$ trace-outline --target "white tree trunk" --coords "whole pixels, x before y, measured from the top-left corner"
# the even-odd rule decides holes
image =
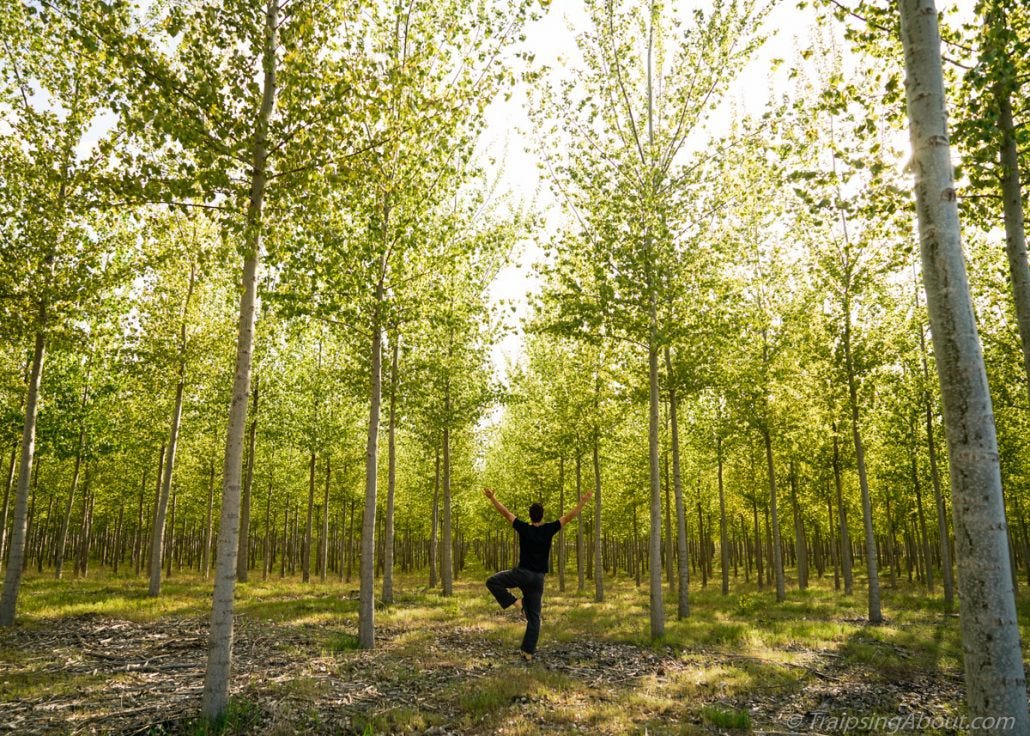
[[[770,497],[771,532],[772,560],[774,570],[777,602],[785,601],[785,586],[781,544],[780,530],[778,518],[777,495],[775,472],[771,440],[771,434],[766,426],[762,431],[765,445]]]
[[[1030,734],[1026,683],[1010,567],[993,411],[965,268],[948,138],[937,12],[933,0],[900,0],[901,32],[907,72],[906,87],[923,271],[949,450],[967,700],[972,716],[1012,718],[1011,733]]]
[[[27,389],[17,488],[15,499],[14,516],[8,565],[5,572],[3,590],[0,599],[0,626],[8,627],[14,624],[17,598],[25,560],[28,500],[35,445],[35,436],[39,394],[45,351],[44,322],[45,310],[41,308],[41,322],[36,336],[30,376]]]
[[[682,487],[678,425],[678,400],[675,387],[671,385],[673,376],[670,350],[666,347],[665,354],[667,374],[670,378],[669,399],[669,414],[671,437],[672,467],[674,498],[677,527],[678,605],[677,619],[683,619],[689,616],[689,565],[687,541],[686,518]]]
[[[664,635],[664,608],[662,582],[661,495],[659,457],[659,398],[658,375],[658,348],[654,343],[655,330],[652,323],[652,343],[649,347],[649,430],[648,434],[649,456],[650,514],[649,552],[650,612],[650,633],[653,640]]]
[[[376,313],[373,319],[373,330],[371,350],[371,368],[369,421],[366,450],[366,469],[365,500],[362,521],[361,552],[359,575],[360,579],[359,600],[359,647],[371,650],[374,646],[374,582],[375,526],[377,483],[377,454],[381,404],[382,327],[380,313],[384,296],[384,285],[386,256],[384,251],[379,281],[376,290]]]
[[[278,0],[267,0],[262,57],[263,77],[262,101],[255,123],[251,188],[246,220],[245,257],[242,277],[236,363],[223,469],[223,486],[211,623],[209,635],[209,650],[202,702],[202,715],[212,722],[224,716],[228,706],[233,636],[233,614],[238,544],[243,445],[248,405],[256,313],[258,267],[261,247],[262,213],[267,173],[268,129],[274,106],[276,90],[276,52],[279,11]]]
[[[240,526],[238,538],[237,565],[237,582],[247,582],[249,567],[251,503],[255,462],[256,444],[257,416],[259,397],[259,378],[255,375],[252,396],[252,402],[249,408],[252,417],[247,436],[247,458],[243,483],[240,516]]]
[[[395,332],[392,348],[388,426],[388,486],[385,523],[383,589],[383,602],[387,604],[393,603],[394,527],[394,509],[396,478],[396,404],[398,357],[399,349],[398,336]]]

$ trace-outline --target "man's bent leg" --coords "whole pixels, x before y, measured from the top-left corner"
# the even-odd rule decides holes
[[[521,647],[521,651],[532,655],[535,651],[540,631],[543,587],[544,581],[544,574],[534,574],[535,580],[522,588],[524,595],[523,608],[527,621],[526,629]]]
[[[506,609],[512,605],[517,599],[508,589],[518,587],[518,580],[514,570],[507,570],[499,572],[487,579],[486,585],[497,601],[502,608]]]

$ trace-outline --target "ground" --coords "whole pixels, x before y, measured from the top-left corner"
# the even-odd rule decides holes
[[[885,625],[867,626],[861,583],[852,598],[838,595],[829,580],[816,581],[808,591],[790,590],[787,602],[777,605],[771,592],[737,581],[727,597],[715,585],[691,590],[691,616],[677,622],[674,597],[667,594],[667,633],[661,642],[649,641],[647,590],[622,577],[608,578],[604,603],[593,602],[592,586],[578,594],[574,575],[561,594],[556,575],[548,579],[538,660],[525,664],[516,655],[524,621],[514,612],[501,613],[482,584],[487,573],[467,571],[450,599],[427,589],[423,578],[400,576],[395,604],[377,609],[375,650],[357,650],[357,584],[273,579],[239,585],[231,712],[221,731],[226,734],[635,734],[841,733],[849,717],[853,733],[960,733],[953,723],[964,711],[958,618],[914,585],[884,590]],[[161,598],[147,598],[144,578],[102,576],[96,579],[55,581],[44,575],[25,579],[19,603],[19,625],[0,634],[0,731],[22,734],[200,734],[209,732],[196,718],[203,679],[211,582],[182,575],[165,582]],[[1021,620],[1028,620],[1030,601],[1020,598]]]

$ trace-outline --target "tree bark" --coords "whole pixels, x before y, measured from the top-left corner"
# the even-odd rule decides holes
[[[240,514],[240,524],[237,557],[237,582],[248,582],[250,551],[250,527],[252,494],[254,470],[256,459],[256,432],[258,419],[259,397],[259,377],[254,375],[251,404],[249,408],[251,420],[248,432],[248,442]]]
[[[435,447],[435,469],[432,510],[430,545],[428,554],[429,560],[429,588],[435,588],[437,584],[438,558],[439,501],[440,481],[441,470],[440,448]]]
[[[655,328],[652,315],[652,339],[649,348],[649,430],[648,441],[649,445],[650,525],[649,543],[650,623],[651,639],[657,639],[664,634],[664,614],[662,580],[661,537],[661,525],[662,521],[660,475],[658,438],[659,432],[658,348],[655,343]]]
[[[833,428],[833,464],[835,488],[838,508],[839,522],[840,560],[845,595],[853,595],[853,571],[851,551],[851,543],[848,529],[846,508],[843,502],[842,491],[842,473],[840,456],[839,437],[835,422]]]
[[[329,499],[332,473],[331,472],[331,458],[328,452],[326,452],[326,462],[325,466],[326,470],[322,509],[319,556],[319,573],[321,582],[326,582],[328,571],[328,550],[329,524],[328,520],[329,512]]]
[[[381,406],[382,320],[381,312],[385,295],[385,282],[387,263],[387,253],[385,248],[380,263],[380,275],[375,292],[375,311],[372,322],[372,339],[371,350],[369,420],[366,450],[366,466],[365,499],[362,521],[359,606],[359,647],[371,650],[374,646],[374,592],[377,471],[377,453]]]
[[[948,139],[938,20],[933,0],[900,0],[901,34],[907,73],[906,87],[923,270],[949,450],[967,700],[972,717],[1011,718],[1012,733],[1030,733],[1030,717],[1009,561],[997,442],[992,407],[961,247],[959,222]]]
[[[261,104],[255,123],[252,172],[249,203],[246,218],[244,260],[238,329],[236,364],[229,418],[223,474],[223,487],[211,624],[209,634],[209,650],[202,702],[202,715],[212,722],[224,716],[228,706],[233,636],[233,612],[238,544],[243,444],[250,386],[251,365],[256,317],[256,292],[262,230],[262,211],[267,175],[268,129],[274,106],[276,90],[276,50],[280,8],[278,0],[268,0],[266,6],[262,57],[263,79]]]
[[[445,424],[443,431],[443,442],[442,446],[443,466],[442,485],[443,489],[442,548],[441,573],[442,592],[443,596],[451,596],[453,592],[453,559],[451,517],[451,473],[450,450],[450,428]],[[451,408],[449,382],[445,388],[445,401],[444,412],[449,422]]]
[[[302,542],[301,566],[302,570],[302,581],[306,583],[310,581],[310,568],[313,528],[313,516],[316,480],[317,454],[313,448],[309,456],[309,470],[308,497],[304,536]]]
[[[601,477],[599,453],[599,430],[595,424],[593,433],[592,454],[594,478],[594,521],[592,530],[593,540],[593,568],[595,587],[595,602],[604,602],[603,564],[602,555],[601,524]]]
[[[17,599],[25,559],[28,500],[35,446],[35,437],[39,395],[45,352],[45,330],[46,309],[45,304],[40,306],[39,323],[36,334],[30,376],[28,382],[15,503],[10,552],[4,578],[4,584],[0,604],[0,626],[8,627],[14,624]]]
[[[388,414],[388,482],[385,527],[383,584],[383,603],[393,604],[394,528],[394,510],[396,479],[396,397],[398,378],[399,337],[395,332],[392,348],[391,363],[390,394]]]
[[[879,624],[883,620],[881,606],[875,540],[872,517],[871,495],[869,489],[863,443],[860,431],[860,412],[856,379],[851,351],[850,301],[845,299],[844,335],[843,344],[850,404],[852,434],[861,493],[866,551],[866,561],[868,592],[868,618],[870,623]]]
[[[762,432],[765,445],[770,495],[770,500],[772,556],[772,560],[775,577],[776,597],[777,602],[785,601],[785,585],[781,546],[781,540],[778,519],[777,496],[774,464],[770,432],[767,427],[763,427]]]
[[[729,552],[724,488],[723,471],[722,437],[717,435],[717,443],[718,487],[720,511],[720,541],[722,584],[721,594],[727,595],[729,591]]]

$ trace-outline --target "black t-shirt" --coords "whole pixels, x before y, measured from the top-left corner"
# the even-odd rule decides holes
[[[561,523],[557,520],[543,524],[539,526],[534,526],[520,519],[516,518],[513,522],[513,527],[519,535],[520,543],[520,553],[518,567],[541,573],[547,573],[549,568],[549,553],[553,536],[557,534],[561,528]]]

